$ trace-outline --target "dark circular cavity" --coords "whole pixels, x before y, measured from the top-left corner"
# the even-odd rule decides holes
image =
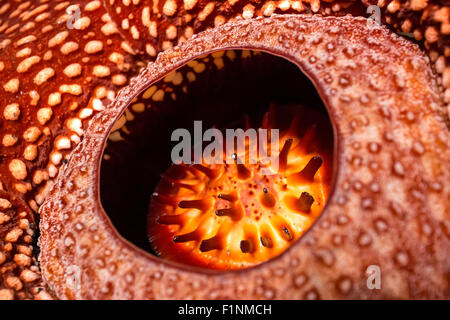
[[[233,126],[241,127],[243,117],[247,115],[252,123],[258,124],[271,105],[300,105],[316,109],[328,117],[325,107],[312,83],[296,65],[282,58],[265,53],[246,51],[227,51],[222,56],[223,67],[219,68],[216,59],[211,55],[198,59],[199,63],[205,63],[205,69],[197,73],[192,66],[186,65],[177,70],[183,77],[182,83],[165,92],[163,101],[143,100],[141,94],[135,102],[130,104],[129,111],[133,111],[131,106],[142,101],[146,106],[144,112],[140,112],[120,130],[120,141],[108,141],[101,167],[101,199],[103,207],[117,230],[125,238],[142,249],[154,253],[149,243],[146,231],[146,222],[150,198],[153,191],[161,177],[171,164],[170,153],[176,142],[171,142],[171,133],[178,128],[186,128],[192,133],[194,120],[202,120],[203,130],[213,127],[222,128]],[[167,90],[167,82],[163,79],[153,86]],[[188,72],[195,74],[195,81],[188,81]],[[268,247],[272,246],[266,238],[260,240]],[[329,136],[331,149],[334,137]],[[248,249],[245,242],[244,250]]]

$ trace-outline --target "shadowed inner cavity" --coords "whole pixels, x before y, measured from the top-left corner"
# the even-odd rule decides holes
[[[202,267],[217,269],[234,269],[252,266],[279,254],[305,231],[297,228],[307,228],[317,217],[325,204],[331,178],[333,135],[328,114],[314,86],[296,65],[282,58],[258,51],[232,50],[211,54],[192,61],[149,87],[132,102],[122,117],[118,119],[109,137],[101,167],[101,202],[114,226],[123,237],[144,250],[171,260]],[[172,148],[179,142],[171,141],[172,132],[179,128],[186,128],[194,138],[194,121],[202,121],[203,131],[212,127],[224,130],[230,128],[260,128],[264,126],[281,129],[280,152],[281,169],[286,171],[284,176],[269,178],[259,175],[257,166],[242,168],[236,165],[224,170],[220,180],[207,175],[201,167],[178,170],[171,160]],[[301,174],[302,170],[311,171],[313,182],[320,176],[320,190],[325,196],[321,198],[302,185],[307,184]],[[209,211],[217,226],[211,221],[207,229],[200,221],[186,221],[186,216],[199,214],[203,211]],[[186,183],[203,185],[202,191],[179,193],[181,181],[174,181],[181,175]],[[307,222],[292,221],[280,214],[283,210],[306,216]],[[218,237],[223,218],[232,222],[230,227]],[[169,213],[173,215],[185,214],[181,222],[162,216]],[[242,186],[237,189],[221,186],[225,181]],[[163,196],[174,197],[176,203],[168,204]],[[241,200],[235,210],[234,195]],[[210,198],[204,204],[192,200]],[[236,219],[236,212],[241,212],[244,219]],[[295,190],[284,193],[289,187],[295,185]],[[160,197],[151,196],[155,191],[159,191]],[[323,163],[325,164],[318,175],[314,176]],[[259,226],[265,218],[270,223]],[[217,167],[203,166],[208,170]]]

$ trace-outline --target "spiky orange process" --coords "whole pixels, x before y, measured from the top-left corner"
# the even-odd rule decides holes
[[[264,144],[260,136],[254,142],[257,158],[250,162],[251,142],[249,138],[245,139],[245,148],[231,155],[234,163],[215,163],[211,157],[203,158],[203,164],[185,165],[186,164],[172,165],[164,174],[153,195],[149,211],[148,234],[152,244],[161,257],[187,264],[214,269],[237,269],[253,266],[276,256],[285,250],[306,231],[320,214],[326,202],[329,190],[331,161],[331,149],[326,147],[326,139],[331,137],[325,121],[311,110],[299,108],[289,127],[280,132],[280,138],[275,144],[275,137],[271,135],[269,144]],[[264,116],[262,128],[273,127],[274,110]],[[276,152],[271,163],[262,157],[271,150]],[[290,115],[284,114],[285,120]]]

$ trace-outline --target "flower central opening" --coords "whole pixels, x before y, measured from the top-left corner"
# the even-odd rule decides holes
[[[325,129],[326,123],[319,114],[305,107],[276,108],[272,106],[269,112],[264,115],[260,128],[267,129],[279,128],[280,136],[268,135],[269,143],[262,143],[260,136],[256,144],[247,136],[242,150],[235,149],[232,155],[233,163],[217,163],[206,157],[201,164],[180,163],[172,165],[163,175],[151,198],[148,221],[148,234],[152,246],[161,257],[183,263],[211,269],[238,269],[254,266],[278,255],[284,251],[307,230],[320,214],[326,202],[330,184],[331,150],[321,141],[320,132]],[[253,144],[258,146],[257,158],[250,161],[249,150]],[[277,161],[268,162],[261,154],[270,156]],[[228,149],[224,145],[222,150],[225,160]],[[247,131],[250,126],[247,116],[244,121]],[[217,159],[217,153],[210,156]]]

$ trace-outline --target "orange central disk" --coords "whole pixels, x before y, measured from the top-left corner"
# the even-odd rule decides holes
[[[160,257],[186,264],[213,269],[239,269],[253,266],[279,255],[298,239],[311,225],[320,214],[327,200],[329,190],[331,165],[331,148],[322,142],[324,116],[306,108],[296,107],[294,115],[283,117],[291,120],[280,133],[278,152],[278,168],[259,160],[253,165],[237,159],[248,159],[244,153],[233,153],[234,164],[215,164],[207,165],[208,161],[201,165],[172,165],[163,175],[152,197],[149,211],[148,232],[151,244]],[[262,128],[276,128],[272,110],[264,116]]]

